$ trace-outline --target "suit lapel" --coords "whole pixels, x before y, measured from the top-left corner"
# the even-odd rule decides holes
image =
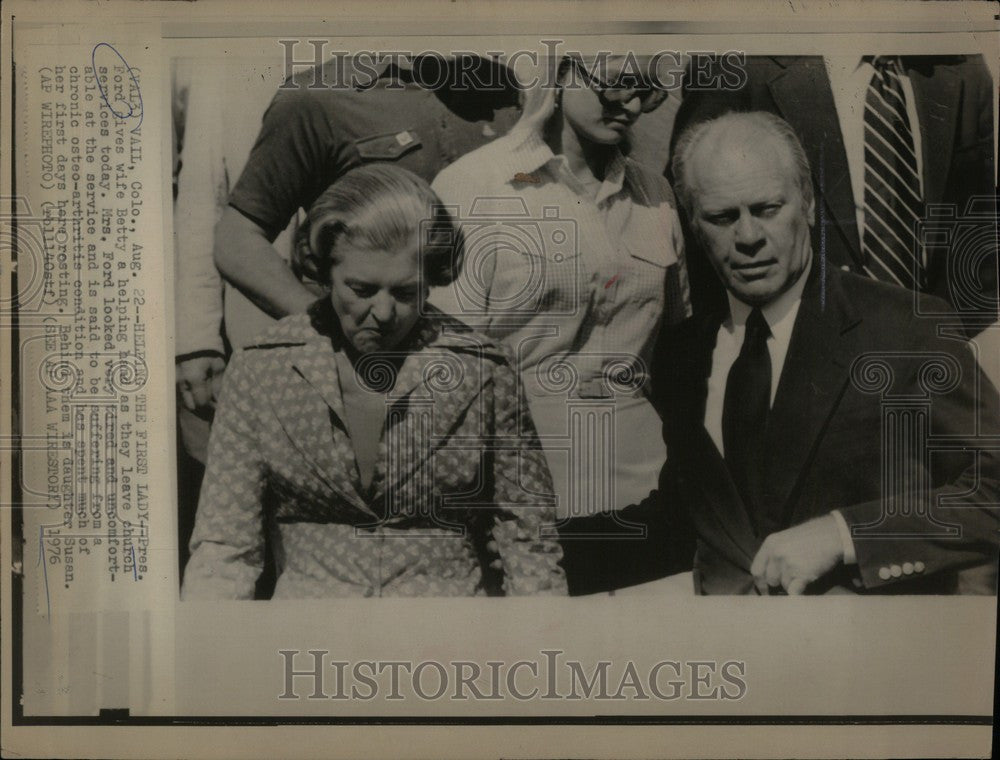
[[[915,108],[918,117],[922,148],[924,191],[924,200],[928,203],[940,203],[944,193],[953,145],[963,81],[956,72],[947,66],[923,67],[917,62],[904,60],[904,65],[914,93]]]
[[[283,415],[280,420],[290,439],[296,443],[318,477],[329,487],[365,513],[373,513],[358,490],[353,450],[348,437],[336,359],[326,336],[318,335],[301,347],[292,360],[292,369],[312,391],[304,397],[300,394],[296,403],[288,403],[284,409],[300,409],[308,410],[292,415]],[[294,384],[289,382],[288,393],[296,393]],[[335,429],[340,429],[340,434],[335,436]]]
[[[291,371],[299,376],[286,384],[277,404],[278,410],[296,410],[295,414],[280,414],[281,425],[313,473],[330,488],[367,515],[382,517],[370,504],[380,504],[387,494],[399,493],[407,487],[414,498],[427,498],[427,492],[409,484],[414,472],[421,472],[433,464],[432,456],[459,424],[471,404],[482,396],[483,383],[491,377],[484,369],[487,361],[503,361],[503,352],[496,343],[485,343],[466,326],[435,311],[436,319],[424,319],[395,357],[402,360],[392,388],[387,397],[389,421],[397,430],[385,430],[367,500],[361,492],[350,441],[334,348],[344,341],[326,298],[310,310],[313,331],[292,356]],[[356,371],[376,380],[384,376],[385,362],[364,368],[359,364]],[[393,359],[393,355],[382,354],[382,358]]]
[[[784,69],[768,82],[768,87],[781,115],[797,132],[809,158],[816,185],[819,189],[823,208],[818,210],[817,224],[821,224],[820,235],[825,235],[828,226],[842,237],[857,264],[863,263],[852,187],[847,158],[832,90],[822,57],[816,56],[803,60],[799,57],[774,59]]]
[[[402,361],[392,389],[387,396],[387,409],[386,426],[380,442],[380,451],[371,487],[373,500],[380,504],[388,497],[389,503],[385,504],[386,514],[390,516],[409,512],[400,496],[403,485],[413,478],[414,473],[422,471],[428,475],[420,481],[425,484],[425,490],[416,494],[416,498],[429,498],[426,489],[433,480],[433,471],[426,473],[426,468],[433,465],[431,457],[435,448],[434,435],[436,428],[434,403],[427,386],[427,376],[433,372],[434,353],[430,348],[421,351],[398,354]],[[419,510],[427,505],[416,505]]]
[[[377,501],[392,493],[399,493],[417,472],[426,475],[421,482],[432,484],[435,452],[443,445],[473,402],[482,399],[481,391],[487,376],[484,359],[499,359],[502,355],[495,345],[485,346],[463,326],[456,332],[444,331],[439,323],[425,321],[406,350],[395,383],[388,400],[391,406],[372,485],[373,498]]]
[[[723,457],[703,425],[692,434],[690,444],[694,461],[702,463],[695,476],[702,497],[698,502],[707,506],[711,520],[702,538],[710,543],[715,550],[734,564],[749,572],[750,565],[760,545],[760,541]],[[702,516],[694,516],[695,524],[707,525]]]
[[[685,477],[697,496],[693,501],[692,519],[699,525],[703,539],[731,562],[747,571],[759,546],[758,538],[722,455],[704,426],[708,383],[717,336],[725,315],[719,312],[692,319],[692,332],[685,342],[669,351],[677,357],[681,369],[671,405],[666,411],[668,427],[673,419],[678,434],[668,441],[668,454],[688,463],[683,469],[688,473]]]
[[[833,268],[825,273],[816,260],[813,264],[800,304],[774,402],[768,421],[765,439],[764,489],[766,503],[778,511],[770,515],[777,525],[787,526],[797,497],[797,488],[808,468],[817,440],[840,399],[848,380],[849,365],[856,353],[852,329],[860,320],[840,288],[841,272]]]

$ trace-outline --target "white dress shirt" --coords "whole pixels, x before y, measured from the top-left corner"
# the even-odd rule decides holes
[[[663,177],[616,153],[603,180],[584,183],[570,170],[565,156],[557,155],[534,133],[517,129],[460,159],[440,173],[431,185],[443,202],[456,207],[466,239],[466,263],[456,283],[431,290],[430,303],[518,349],[525,382],[533,383],[535,374],[553,362],[570,364],[584,383],[633,360],[643,369],[648,367],[660,326],[680,322],[691,313],[680,223]]]
[[[738,357],[743,344],[747,320],[752,310],[751,306],[737,299],[727,290],[731,314],[720,327],[714,348],[706,402],[705,427],[720,453],[725,455],[722,428],[724,398],[729,371]],[[776,299],[760,308],[771,333],[766,342],[771,361],[771,384],[770,403],[773,404],[790,343],[795,322],[801,302],[802,293],[812,265],[810,257],[809,264],[794,285]],[[844,563],[851,564],[857,562],[849,527],[840,512],[833,509],[832,514],[837,525],[844,553]]]
[[[712,357],[712,366],[708,384],[705,419],[705,427],[720,453],[725,454],[723,440],[722,425],[724,398],[729,371],[739,355],[744,341],[746,322],[752,310],[751,306],[737,299],[727,290],[731,314],[720,327]],[[770,402],[773,403],[789,346],[794,325],[801,301],[802,293],[812,265],[811,258],[805,270],[794,285],[784,293],[760,309],[771,333],[766,341],[771,361],[771,387]]]
[[[824,56],[824,61],[830,82],[848,163],[859,234],[864,228],[864,177],[865,173],[864,150],[865,131],[864,118],[867,91],[875,70],[871,62],[860,55],[847,56]],[[921,134],[912,85],[901,63],[899,67],[899,77],[906,101],[906,110],[913,137],[918,179],[923,195],[923,166]]]
[[[637,504],[655,488],[666,456],[659,415],[644,391],[655,342],[662,325],[678,323],[690,314],[682,232],[669,186],[661,175],[616,152],[602,180],[584,181],[534,132],[518,128],[459,159],[440,173],[432,186],[444,203],[454,207],[465,236],[466,261],[455,284],[433,289],[429,301],[512,348],[531,414],[552,471],[559,518]]]

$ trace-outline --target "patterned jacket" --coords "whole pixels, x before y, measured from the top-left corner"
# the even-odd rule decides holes
[[[355,596],[458,596],[501,592],[512,595],[567,593],[554,529],[550,475],[511,366],[501,346],[436,311],[420,321],[393,364],[386,355],[370,355],[355,368],[372,385],[386,391],[386,417],[378,461],[370,488],[362,488],[346,423],[334,347],[342,341],[329,300],[323,298],[307,314],[286,317],[265,333],[257,344],[235,354],[228,367],[210,441],[209,456],[182,592],[183,599],[251,599],[263,567],[265,539],[271,540],[279,575],[274,596],[288,598]]]

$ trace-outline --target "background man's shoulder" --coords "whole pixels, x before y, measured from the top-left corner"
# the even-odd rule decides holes
[[[912,345],[936,338],[938,326],[953,312],[947,302],[935,296],[919,293],[853,273],[837,271],[836,276],[847,300],[862,318],[865,331],[874,335],[887,348],[903,350]]]

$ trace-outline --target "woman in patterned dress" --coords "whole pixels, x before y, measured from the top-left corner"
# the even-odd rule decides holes
[[[428,287],[453,281],[461,261],[461,236],[425,181],[398,167],[375,164],[350,171],[318,199],[309,212],[309,242],[317,271],[328,273],[330,292],[305,313],[286,317],[230,361],[212,431],[207,469],[182,590],[183,599],[252,599],[264,564],[265,539],[270,539],[278,574],[274,597],[525,595],[567,593],[557,540],[543,529],[553,521],[550,475],[504,348],[424,303]]]

